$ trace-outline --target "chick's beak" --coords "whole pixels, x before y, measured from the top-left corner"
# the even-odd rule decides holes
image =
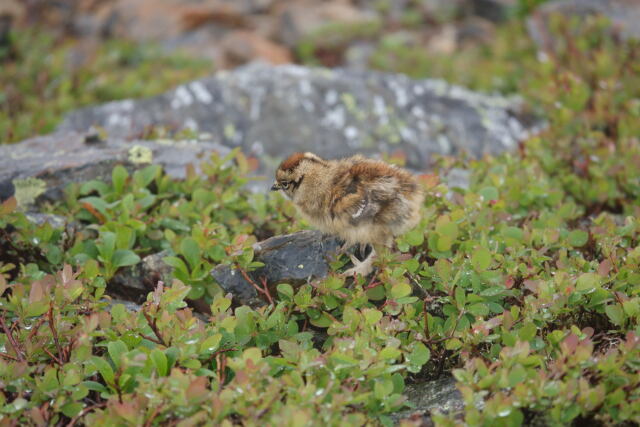
[[[276,182],[271,186],[270,190],[273,191],[277,191],[281,189],[281,188],[277,182]]]

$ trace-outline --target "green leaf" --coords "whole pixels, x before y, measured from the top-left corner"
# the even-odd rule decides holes
[[[160,376],[166,376],[168,373],[168,364],[167,359],[164,353],[157,349],[153,349],[150,354],[151,359],[157,371]]]
[[[476,316],[485,316],[489,314],[489,307],[485,304],[481,303],[477,303],[471,305],[467,307],[466,308],[468,312]]]
[[[491,256],[491,252],[487,249],[483,247],[478,247],[474,252],[471,259],[472,264],[475,269],[480,272],[486,270],[491,264],[492,257]]]
[[[582,230],[574,230],[569,233],[568,239],[569,243],[570,244],[575,247],[580,247],[584,246],[587,242],[589,237],[588,233]]]
[[[182,259],[172,256],[167,256],[169,257],[164,257],[163,260],[166,264],[181,272],[186,276],[188,276],[189,271],[187,266]]]
[[[407,242],[412,246],[419,246],[423,244],[424,240],[424,232],[420,229],[415,229],[408,233],[407,233],[405,237]]]
[[[126,344],[120,340],[116,340],[118,341],[109,342],[107,347],[110,356],[116,367],[119,367],[121,362],[122,357],[128,350]]]
[[[276,289],[279,294],[285,297],[289,300],[293,300],[294,291],[292,286],[286,283],[281,283],[283,284],[278,284]]]
[[[509,387],[514,387],[519,384],[524,382],[527,377],[527,373],[525,368],[521,365],[517,363],[508,374]]]
[[[105,182],[96,180],[91,180],[86,182],[81,186],[79,191],[81,195],[87,195],[95,191],[102,196],[102,195],[106,194],[109,190],[109,186]]]
[[[114,267],[120,267],[131,266],[136,264],[140,262],[140,257],[131,250],[116,250],[113,255],[111,261]]]
[[[381,311],[374,309],[366,308],[362,310],[362,314],[364,315],[366,323],[369,325],[373,325],[377,323],[382,318],[383,314]]]
[[[135,231],[131,227],[126,227],[120,226],[116,232],[116,240],[115,247],[118,249],[129,249],[133,247],[135,243],[136,237]]]
[[[77,402],[70,402],[62,406],[60,410],[63,414],[68,417],[71,418],[75,417],[83,409],[83,405],[81,403]]]
[[[376,378],[374,384],[374,395],[376,398],[381,400],[392,393],[394,388],[392,380],[389,378]]]
[[[92,364],[94,365],[104,380],[108,384],[114,384],[114,373],[113,369],[109,363],[105,360],[99,357],[94,356],[90,359]]]
[[[596,273],[584,273],[577,279],[576,286],[577,291],[584,291],[588,293],[593,292],[597,288],[601,287],[601,276]]]
[[[439,235],[437,238],[436,249],[441,252],[445,252],[451,249],[452,246],[454,242],[454,239],[449,235]]]
[[[86,381],[82,382],[83,386],[92,391],[96,391],[102,393],[108,393],[110,389],[106,388],[103,384],[93,381]]]
[[[27,307],[26,312],[27,317],[35,317],[40,316],[45,313],[49,309],[49,305],[47,301],[41,300],[43,301],[38,301],[30,303]]]
[[[202,342],[200,346],[200,352],[212,352],[218,349],[220,343],[222,339],[222,334],[221,336],[220,332],[209,337]]]
[[[462,343],[459,339],[455,338],[454,338],[447,340],[445,344],[445,348],[448,350],[455,350],[459,349],[462,345]]]
[[[384,349],[380,351],[379,355],[378,355],[380,359],[385,360],[396,359],[401,355],[401,351],[397,348],[393,347],[385,347]]]
[[[200,262],[201,252],[199,246],[195,240],[189,237],[185,237],[181,242],[180,247],[180,252],[185,258],[193,271]]]
[[[106,231],[101,233],[100,237],[100,241],[97,246],[99,252],[104,261],[109,262],[112,258],[114,253],[116,240],[116,235],[112,232],[108,232]]]
[[[522,341],[530,341],[536,336],[537,332],[537,328],[535,324],[531,322],[524,324],[520,330],[518,331],[518,335]]]
[[[625,320],[624,313],[622,307],[618,304],[613,304],[605,307],[605,311],[612,323],[618,326],[622,326]]]
[[[160,171],[160,167],[157,165],[149,165],[143,169],[135,172],[134,175],[134,180],[138,186],[138,187],[143,188],[147,187],[151,183],[155,177]]]
[[[107,216],[108,214],[109,205],[105,201],[100,198],[96,197],[86,197],[79,200],[82,203],[86,203],[90,205],[97,211],[102,215]]]
[[[112,182],[114,189],[117,194],[121,194],[124,189],[126,181],[129,175],[126,169],[122,165],[117,165],[112,171]]]
[[[421,342],[416,342],[411,352],[407,356],[409,363],[416,366],[421,366],[428,362],[430,358],[430,350]]]
[[[398,283],[392,287],[391,292],[391,297],[395,299],[410,295],[412,291],[412,289],[410,285],[406,283]]]
[[[512,239],[516,240],[520,242],[522,241],[524,237],[524,233],[522,229],[517,227],[509,226],[511,227],[506,227],[503,231],[503,235]]]
[[[498,200],[499,196],[498,190],[494,187],[493,186],[489,186],[481,189],[479,193],[485,201],[487,201]]]

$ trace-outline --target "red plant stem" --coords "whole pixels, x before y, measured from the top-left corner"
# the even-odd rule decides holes
[[[258,286],[251,278],[242,268],[238,268],[238,269],[245,280],[254,287],[257,291],[265,296],[270,304],[274,303],[272,296],[271,296],[267,286],[266,279],[262,277],[262,283],[263,287]]]
[[[168,346],[162,336],[157,326],[155,319],[152,319],[150,315],[148,313],[145,306],[144,306],[143,310],[143,314],[149,325],[158,339],[158,340],[160,344],[166,347],[168,347]],[[159,343],[157,341],[151,340],[153,341],[157,343]]]
[[[101,408],[106,406],[108,402],[104,402],[98,403],[87,407],[83,409],[73,418],[70,421],[67,425],[67,427],[71,427],[75,425],[78,421],[78,420],[91,411],[95,409]]]
[[[25,361],[24,356],[19,346],[12,333],[6,325],[4,317],[0,315],[0,325],[4,331],[8,339],[16,354],[19,361]]]
[[[51,304],[50,307],[48,314],[49,324],[49,326],[52,332],[58,355],[58,359],[57,357],[58,362],[62,365],[63,352],[59,342],[58,335],[54,324],[53,313],[53,304]]]

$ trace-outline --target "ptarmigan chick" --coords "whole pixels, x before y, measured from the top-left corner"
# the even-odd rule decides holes
[[[293,201],[301,214],[309,223],[323,232],[335,235],[345,241],[344,249],[357,243],[363,246],[370,244],[373,250],[363,262],[351,255],[354,267],[344,272],[344,275],[360,274],[364,276],[373,270],[372,264],[375,254],[375,245],[391,246],[394,238],[417,225],[420,219],[420,209],[424,196],[418,183],[410,172],[381,161],[371,160],[358,155],[340,160],[325,160],[312,153],[294,153],[281,163],[276,173],[276,179],[270,190],[280,190]]]

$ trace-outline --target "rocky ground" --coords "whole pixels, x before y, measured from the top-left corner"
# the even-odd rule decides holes
[[[377,33],[401,27],[402,36],[440,52],[454,52],[461,43],[490,37],[494,24],[516,10],[515,0],[399,1],[376,7],[365,1],[206,0],[186,2],[163,0],[125,0],[50,2],[33,0],[3,4],[5,26],[44,25],[89,41],[114,36],[159,43],[167,49],[185,49],[197,56],[210,58],[221,71],[207,78],[190,82],[150,99],[118,101],[70,113],[55,133],[11,145],[0,145],[0,197],[3,201],[12,195],[33,201],[59,198],[64,185],[109,175],[114,164],[125,164],[130,170],[149,163],[160,163],[172,176],[184,176],[186,166],[213,150],[226,153],[239,146],[249,158],[255,175],[270,176],[282,155],[294,150],[311,150],[329,158],[361,152],[374,156],[392,153],[405,157],[410,169],[426,173],[435,154],[450,155],[466,152],[475,157],[516,149],[521,141],[544,126],[517,97],[481,94],[437,80],[422,80],[365,70]],[[328,270],[327,257],[335,252],[339,242],[310,231],[275,237],[256,244],[256,259],[267,264],[248,278],[228,267],[216,267],[211,274],[241,305],[262,303],[255,286],[261,276],[270,284],[325,276]],[[530,33],[542,50],[553,51],[553,40],[546,37],[550,13],[583,14],[598,12],[609,16],[622,37],[638,36],[639,6],[631,0],[551,1],[536,11],[529,20]],[[140,277],[163,274],[162,255],[151,255],[139,266],[125,271],[112,282],[122,287],[114,293],[134,300],[150,290]],[[449,378],[425,385],[431,392],[411,390],[419,409],[461,407],[461,398]],[[340,69],[314,68],[289,64],[300,61],[307,42],[320,64],[344,66]],[[160,127],[178,131],[184,136],[158,139],[150,136],[147,130]],[[412,19],[428,23],[411,28]],[[326,28],[333,28],[337,38],[332,40]],[[237,66],[258,60],[268,63]],[[78,49],[87,49],[86,40]],[[437,391],[446,390],[444,398]]]
[[[402,0],[392,1],[332,0],[326,1],[308,0],[73,0],[54,2],[44,0],[5,0],[0,7],[0,16],[4,16],[0,29],[9,27],[44,26],[62,35],[80,39],[76,61],[82,62],[82,57],[90,54],[97,41],[115,37],[137,41],[158,43],[168,50],[181,49],[201,58],[210,58],[218,69],[229,69],[258,59],[275,65],[298,62],[311,50],[314,57],[323,65],[365,68],[380,36],[400,38],[433,52],[454,53],[461,45],[491,40],[495,25],[510,16],[527,11],[523,2],[512,0]],[[582,15],[600,13],[608,16],[625,37],[638,36],[639,5],[633,0],[560,0],[547,3],[530,17],[530,29],[535,40],[542,45],[549,45],[548,18],[551,13]]]

